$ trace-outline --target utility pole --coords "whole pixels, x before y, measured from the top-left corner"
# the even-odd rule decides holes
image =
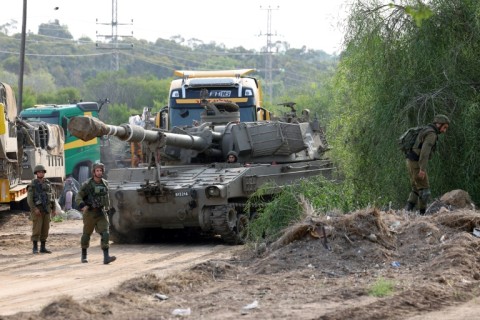
[[[112,18],[111,22],[105,23],[99,23],[97,18],[97,24],[102,25],[107,25],[111,26],[111,34],[98,34],[97,30],[97,41],[96,45],[97,49],[113,49],[114,53],[112,56],[111,64],[112,70],[119,71],[119,50],[130,50],[133,48],[133,44],[121,46],[119,42],[119,38],[124,38],[133,37],[133,30],[131,35],[118,35],[118,25],[133,25],[133,18],[130,23],[118,23],[118,19],[117,0],[112,0]],[[107,44],[101,44],[98,40],[99,37],[104,38],[105,40],[109,39],[111,41]]]
[[[276,36],[276,34],[272,34],[271,27],[271,16],[273,10],[279,10],[279,5],[275,8],[271,8],[269,4],[268,8],[263,8],[260,6],[261,10],[267,10],[267,31],[265,35],[267,39],[265,55],[265,78],[267,82],[268,90],[268,102],[272,103],[273,92],[272,63],[273,58],[272,57],[272,36]]]
[[[27,0],[24,0],[23,3],[22,29],[21,37],[20,60],[19,80],[18,83],[18,92],[19,92],[17,109],[19,114],[22,110],[23,106],[23,83],[24,77],[25,55],[26,38],[27,8]]]

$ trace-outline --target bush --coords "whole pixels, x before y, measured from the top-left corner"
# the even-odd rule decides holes
[[[350,183],[345,181],[341,182],[331,181],[326,180],[323,176],[302,180],[296,184],[284,187],[277,193],[273,196],[267,196],[275,186],[273,184],[267,185],[259,189],[252,195],[247,203],[247,210],[251,210],[251,208],[257,208],[256,218],[249,225],[248,233],[249,235],[249,241],[257,242],[264,238],[267,241],[273,241],[279,237],[284,229],[290,225],[301,220],[305,217],[304,207],[300,198],[308,199],[314,210],[314,214],[325,214],[333,210],[339,210],[342,212],[347,212],[363,206],[365,203],[357,201],[354,197]]]

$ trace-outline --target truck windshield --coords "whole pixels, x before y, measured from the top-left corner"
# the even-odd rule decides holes
[[[43,122],[41,121],[51,124],[58,124],[59,120],[58,121],[58,117],[53,116],[47,117],[33,117],[23,116],[22,114],[22,119],[28,122]]]

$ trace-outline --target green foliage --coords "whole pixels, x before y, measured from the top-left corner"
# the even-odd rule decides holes
[[[62,88],[57,91],[57,97],[58,103],[70,103],[77,102],[81,100],[81,95],[80,91],[76,88],[72,87],[64,87],[66,88]]]
[[[376,1],[357,2],[353,7],[349,20],[345,46],[334,82],[334,103],[328,106],[333,119],[327,128],[329,141],[333,148],[331,155],[347,180],[352,181],[355,194],[362,198],[371,199],[382,193],[383,198],[376,201],[403,206],[410,188],[403,157],[396,147],[397,138],[408,128],[429,123],[437,112],[447,114],[452,121],[448,133],[440,137],[436,153],[427,168],[429,174],[433,196],[437,197],[450,190],[460,188],[469,192],[477,203],[479,199],[480,185],[478,181],[480,170],[476,155],[480,138],[478,128],[480,117],[478,83],[480,64],[478,57],[480,42],[479,2],[471,0],[439,0],[429,3],[432,15],[418,26],[402,8],[417,5],[417,1],[401,1],[402,6],[379,8]]]
[[[9,72],[0,68],[0,81],[11,85],[11,86],[16,88],[18,83],[18,78],[17,73],[15,73]]]
[[[19,74],[18,73],[20,69],[20,63],[18,57],[19,56],[11,56],[6,59],[2,61],[1,65],[5,70],[15,74]],[[24,66],[24,74],[30,74],[32,70],[32,67],[29,59],[25,57]]]
[[[64,219],[63,218],[60,214],[55,215],[51,220],[52,220],[52,221],[57,223],[59,222],[63,222]]]
[[[117,103],[124,104],[133,109],[140,109],[144,106],[152,106],[160,101],[166,106],[167,102],[170,79],[159,80],[151,76],[145,77],[129,77],[124,70],[118,72],[111,72],[99,73],[96,78],[87,81],[85,91],[87,96],[91,97],[90,100],[96,100],[108,98],[113,103]]]
[[[143,110],[139,110],[130,108],[125,104],[108,104],[103,107],[102,111],[105,110],[107,114],[101,118],[109,124],[118,125],[125,123],[128,123],[128,120],[131,115],[137,114],[141,114]]]
[[[304,217],[305,213],[300,198],[307,199],[313,207],[316,213],[324,214],[335,209],[345,212],[364,206],[367,202],[355,198],[352,192],[351,184],[345,181],[342,182],[330,181],[321,176],[302,180],[296,184],[285,187],[271,199],[265,196],[275,186],[271,185],[264,186],[255,192],[250,198],[247,204],[247,210],[261,203],[263,204],[257,211],[257,217],[249,225],[249,240],[255,242],[264,237],[273,241],[280,235],[282,230],[288,226],[300,220]]]
[[[421,26],[423,21],[429,19],[433,14],[433,13],[429,6],[426,5],[419,0],[417,0],[415,4],[413,5],[406,5],[404,8],[403,6],[392,3],[389,4],[390,8],[399,8],[405,11],[406,14],[410,16],[414,19],[416,25],[419,27]]]
[[[264,237],[268,237],[268,239],[273,240],[277,238],[282,230],[289,225],[299,220],[302,215],[301,206],[299,205],[296,193],[292,192],[291,187],[283,190],[280,194],[276,196],[263,207],[257,212],[258,216],[249,225],[249,240],[255,242]],[[265,201],[265,194],[269,189],[273,188],[273,185],[265,185],[257,191],[249,200],[247,207],[257,203]]]
[[[37,104],[36,98],[36,94],[34,93],[32,89],[27,87],[28,88],[24,88],[23,92],[23,96],[22,101],[23,99],[23,105],[22,103],[23,108],[27,108],[35,105],[36,104]]]
[[[32,73],[24,77],[24,87],[29,87],[35,92],[40,93],[54,92],[56,89],[55,81],[50,73],[46,72],[44,69],[35,73]]]
[[[69,31],[67,26],[63,25],[60,25],[60,21],[56,19],[56,20],[45,23],[40,24],[38,32],[39,35],[50,36],[48,37],[58,38],[73,39],[73,37]]]
[[[38,104],[64,104],[73,103],[81,101],[81,97],[80,92],[77,88],[62,88],[55,92],[51,92],[40,94],[39,93],[37,98]]]
[[[370,288],[367,293],[371,296],[378,297],[384,297],[390,295],[394,292],[395,283],[393,281],[382,279],[384,278],[380,278],[376,280],[376,281]]]

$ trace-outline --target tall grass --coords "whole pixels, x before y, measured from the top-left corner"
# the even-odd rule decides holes
[[[283,229],[292,224],[301,220],[304,216],[303,207],[300,198],[306,198],[312,206],[316,215],[325,214],[333,210],[344,212],[350,211],[365,205],[366,201],[358,201],[353,194],[351,184],[345,181],[340,182],[336,181],[328,181],[323,176],[302,180],[296,184],[284,187],[281,191],[267,201],[265,197],[266,191],[272,188],[274,185],[267,185],[260,189],[251,196],[246,207],[257,207],[257,217],[249,224],[249,241],[255,242],[262,241],[273,241],[279,237]]]

